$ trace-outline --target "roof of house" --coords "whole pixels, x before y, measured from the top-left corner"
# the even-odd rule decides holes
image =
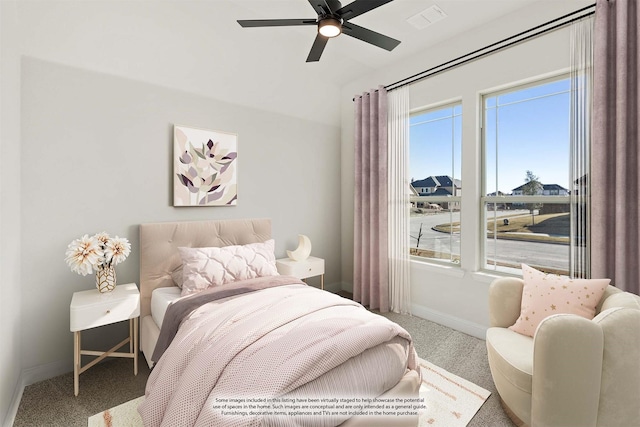
[[[411,183],[414,188],[429,187],[431,188],[436,187],[454,187],[454,183],[456,188],[462,188],[461,180],[457,179],[452,179],[451,177],[444,175],[439,176],[430,176],[424,179],[415,181]]]
[[[446,188],[440,187],[434,192],[427,195],[430,196],[449,196],[453,194],[448,190]]]
[[[421,180],[415,181],[411,183],[414,188],[427,187],[435,187],[440,186],[440,183],[432,176],[429,177]]]
[[[543,190],[561,190],[568,191],[567,189],[557,184],[543,184]],[[524,187],[527,184],[524,184],[512,190],[513,191],[522,191]]]

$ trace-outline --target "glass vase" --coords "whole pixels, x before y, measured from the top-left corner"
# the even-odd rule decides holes
[[[114,290],[116,285],[116,274],[115,269],[112,265],[107,267],[104,267],[96,271],[96,286],[100,293],[105,293],[110,292]]]

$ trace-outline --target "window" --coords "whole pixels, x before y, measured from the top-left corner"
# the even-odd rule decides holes
[[[569,182],[570,170],[570,97],[571,86],[569,78],[559,78],[509,90],[488,94],[483,97],[483,196],[481,200],[483,217],[481,221],[484,265],[486,269],[518,273],[522,262],[548,272],[568,275],[570,268],[570,233],[571,227],[570,192],[573,185]]]
[[[461,163],[462,108],[460,103],[414,113],[410,118],[409,151],[409,165],[411,177],[411,202],[410,225],[411,255],[418,257],[456,262],[460,261],[460,205],[462,190]]]

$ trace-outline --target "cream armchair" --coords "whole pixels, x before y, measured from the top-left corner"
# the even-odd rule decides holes
[[[609,286],[596,310],[596,317],[592,320],[569,314],[555,314],[542,321],[533,338],[516,333],[507,328],[515,323],[520,314],[523,280],[518,278],[500,278],[491,283],[489,294],[490,327],[486,336],[489,363],[493,379],[506,412],[518,426],[525,424],[534,427],[625,427],[640,426],[640,297]]]

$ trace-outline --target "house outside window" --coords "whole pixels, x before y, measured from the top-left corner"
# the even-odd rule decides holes
[[[460,214],[462,189],[461,170],[461,157],[462,107],[460,103],[456,103],[420,111],[411,115],[409,139],[410,143],[409,156],[410,172],[412,177],[409,191],[411,192],[410,228],[410,254],[417,259],[426,259],[458,263],[460,259]]]
[[[518,274],[522,262],[544,271],[568,275],[570,268],[570,232],[571,228],[569,171],[570,167],[570,79],[566,76],[483,95],[483,195],[481,199],[482,225],[481,264],[485,269]]]

